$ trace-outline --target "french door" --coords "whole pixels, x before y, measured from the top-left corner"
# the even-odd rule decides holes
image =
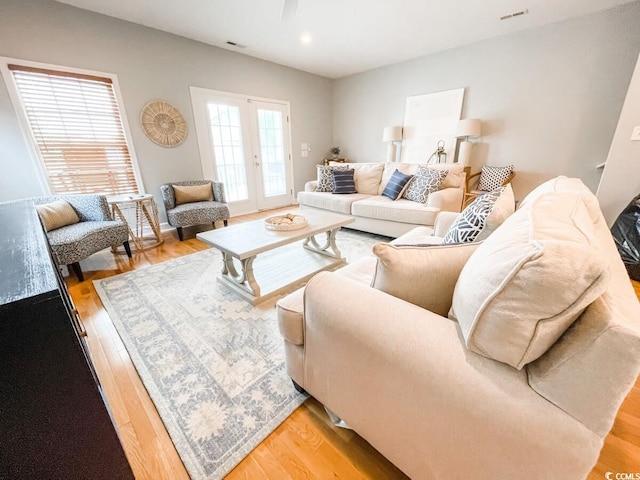
[[[284,102],[257,99],[192,87],[191,92],[204,177],[224,181],[226,194],[232,214],[238,214],[290,205],[293,199],[288,104]]]

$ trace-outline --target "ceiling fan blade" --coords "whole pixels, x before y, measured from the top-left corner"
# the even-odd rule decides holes
[[[293,18],[297,10],[298,0],[284,0],[283,6],[281,14],[281,20],[287,20]]]

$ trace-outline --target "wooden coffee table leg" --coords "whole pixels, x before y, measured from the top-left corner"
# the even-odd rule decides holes
[[[234,263],[233,258],[230,254],[223,252],[223,261],[222,278],[228,282],[246,291],[255,297],[260,297],[260,288],[256,281],[253,271],[253,263],[256,257],[255,256],[240,260],[241,268],[241,272],[238,272]]]
[[[314,236],[306,238],[303,243],[303,247],[311,251],[335,258],[339,259],[342,258],[341,253],[336,244],[336,235],[340,228],[338,228],[326,232],[326,241],[324,245],[319,244]]]

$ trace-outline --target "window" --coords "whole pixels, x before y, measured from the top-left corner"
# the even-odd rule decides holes
[[[25,114],[45,167],[48,182],[53,193],[100,193],[112,195],[140,193],[132,160],[123,127],[120,112],[111,79],[73,73],[9,64],[8,68],[12,73]]]

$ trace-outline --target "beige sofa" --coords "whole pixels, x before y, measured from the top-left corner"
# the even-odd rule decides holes
[[[635,382],[640,368],[640,307],[594,195],[578,180],[560,177],[538,187],[522,203],[519,209],[480,244],[423,248],[376,244],[374,257],[361,259],[336,272],[316,274],[306,287],[278,301],[279,327],[284,338],[288,373],[294,381],[333,412],[413,479],[451,478],[568,479],[585,478],[594,465],[620,405]]]
[[[358,193],[337,195],[327,192],[316,192],[317,181],[306,182],[304,191],[298,193],[298,199],[301,209],[316,209],[332,211],[353,216],[355,220],[349,228],[397,238],[420,224],[432,229],[436,218],[440,211],[460,212],[464,195],[465,181],[465,173],[461,164],[443,164],[429,165],[429,168],[449,171],[438,191],[430,194],[426,205],[402,198],[394,201],[381,195],[393,172],[397,169],[406,174],[414,174],[421,164],[387,162],[389,163],[348,163],[339,165],[355,169],[354,178]]]

